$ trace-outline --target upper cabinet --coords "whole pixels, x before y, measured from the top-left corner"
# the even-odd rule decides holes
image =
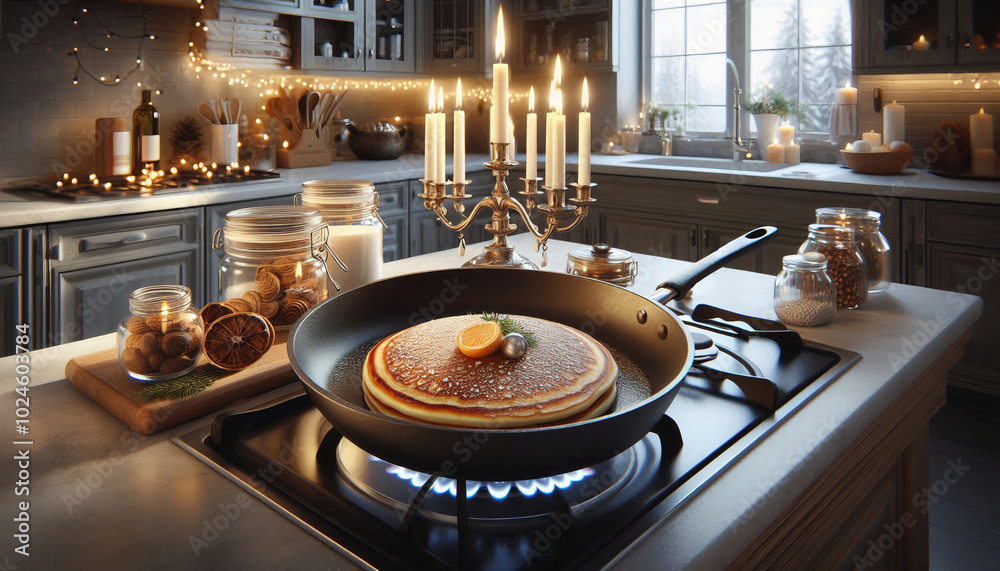
[[[304,3],[299,31],[300,67],[309,70],[411,72],[416,70],[414,47],[415,13],[414,0],[299,0]]]
[[[424,11],[421,29],[421,42],[425,50],[422,71],[429,73],[443,73],[484,72],[493,61],[496,22],[497,2],[490,0],[432,0],[420,3]]]
[[[518,0],[517,29],[517,49],[513,56],[515,65],[524,69],[550,67],[558,54],[564,64],[596,71],[617,69],[616,35],[613,31],[617,25],[617,14],[619,3],[608,0]]]
[[[866,18],[868,28],[857,26],[856,31],[860,36],[855,41],[857,71],[912,73],[916,71],[955,71],[957,66],[961,69],[974,69],[1000,63],[1000,3],[995,0],[875,0],[870,3],[862,0],[856,0],[855,17]]]

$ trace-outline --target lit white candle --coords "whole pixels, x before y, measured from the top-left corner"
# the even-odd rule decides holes
[[[565,177],[566,137],[566,127],[565,116],[563,112],[562,92],[561,89],[556,89],[556,110],[554,120],[554,180],[555,188],[565,188],[566,184]]]
[[[776,142],[768,145],[766,149],[767,153],[767,161],[771,163],[783,163],[785,159],[785,146]]]
[[[905,141],[905,107],[893,100],[893,102],[883,107],[883,140],[886,145],[896,141]]]
[[[990,177],[995,176],[997,155],[996,150],[981,148],[972,150],[972,172],[973,176]]]
[[[546,159],[545,184],[546,187],[553,188],[554,180],[553,176],[554,172],[554,127],[556,91],[556,83],[554,79],[550,84],[549,101],[549,111],[546,115],[546,136],[545,155]]]
[[[993,129],[993,115],[985,113],[984,108],[981,108],[979,112],[970,116],[970,140],[972,149],[988,149],[992,150],[994,148]]]
[[[794,143],[794,138],[795,128],[786,120],[779,128],[779,143],[786,146]]]
[[[862,139],[870,144],[873,149],[882,146],[882,139],[881,134],[872,130],[862,134]]]
[[[590,142],[591,128],[591,119],[588,111],[589,105],[589,96],[586,76],[583,80],[582,93],[582,110],[579,114],[578,143],[579,164],[578,171],[578,184],[583,185],[590,184],[591,158],[591,146]]]
[[[537,177],[537,115],[534,111],[535,99],[533,85],[529,90],[529,98],[528,111],[526,123],[526,178],[534,181]]]
[[[454,134],[453,151],[454,171],[453,178],[455,182],[465,182],[465,114],[463,108],[463,96],[461,82],[458,78],[456,90],[456,108],[454,112]]]
[[[792,143],[784,147],[784,162],[790,164],[799,164],[800,160],[800,145]]]
[[[509,114],[508,65],[502,62],[505,50],[505,40],[502,7],[498,15],[496,46],[496,55],[498,62],[493,65],[493,105],[496,109],[493,119],[494,126],[490,130],[497,136],[492,142],[501,143],[510,143],[508,126],[509,120]]]
[[[437,148],[435,153],[436,165],[435,170],[436,178],[436,182],[441,183],[446,182],[446,117],[444,111],[444,104],[443,87],[439,87],[437,102],[437,111],[436,115],[437,127]]]
[[[915,51],[919,51],[928,50],[930,47],[930,43],[926,40],[924,35],[920,35],[917,41],[912,44],[912,49]]]
[[[844,87],[837,90],[835,103],[842,104],[853,105],[857,103],[857,88],[851,87],[850,80],[849,78]]]
[[[425,169],[424,178],[429,181],[433,182],[437,180],[436,170],[437,130],[437,123],[435,111],[436,102],[434,80],[432,79],[430,85],[428,99],[428,113],[425,114],[425,142],[424,146],[425,156]]]

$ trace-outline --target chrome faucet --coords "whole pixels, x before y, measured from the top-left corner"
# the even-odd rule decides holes
[[[750,141],[744,143],[742,139],[742,109],[741,102],[742,90],[740,86],[739,74],[734,62],[731,58],[727,58],[726,61],[733,73],[735,81],[733,111],[734,109],[734,133],[732,142],[733,150],[733,158],[734,162],[740,162],[745,158],[750,157]]]

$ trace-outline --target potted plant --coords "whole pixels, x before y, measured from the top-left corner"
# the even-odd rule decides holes
[[[765,84],[760,91],[747,102],[747,109],[754,117],[758,139],[763,150],[766,146],[774,142],[779,121],[781,117],[789,114],[795,105],[779,92],[772,91],[770,84]]]

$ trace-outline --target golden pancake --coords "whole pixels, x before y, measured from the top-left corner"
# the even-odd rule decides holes
[[[466,326],[481,321],[480,316],[457,316],[430,321],[399,332],[379,342],[368,354],[363,372],[365,395],[370,407],[386,414],[442,425],[490,428],[524,427],[581,420],[603,414],[614,402],[614,388],[619,369],[607,349],[591,337],[564,325],[540,319],[518,316],[512,316],[534,335],[539,343],[519,359],[506,359],[498,352],[479,359],[468,358],[457,349],[456,336]]]

